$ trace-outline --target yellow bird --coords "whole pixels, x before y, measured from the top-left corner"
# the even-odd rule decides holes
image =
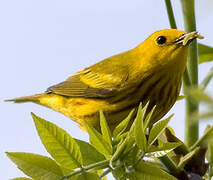
[[[151,35],[143,42],[133,49],[117,55],[105,59],[96,64],[86,68],[69,77],[67,80],[56,85],[49,87],[45,93],[22,97],[9,100],[17,103],[26,102],[33,102],[48,107],[65,115],[83,126],[83,120],[85,120],[91,125],[99,130],[99,110],[103,110],[111,130],[122,120],[124,119],[133,108],[137,108],[141,101],[145,105],[149,100],[149,110],[156,104],[156,109],[151,122],[154,123],[163,117],[170,109],[174,104],[179,94],[182,82],[182,76],[185,71],[189,44],[196,38],[202,37],[196,32],[186,33],[182,31],[174,29],[166,29],[155,32]]]

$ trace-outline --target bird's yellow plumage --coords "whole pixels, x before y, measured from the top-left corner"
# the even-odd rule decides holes
[[[15,102],[25,102],[30,101],[48,107],[65,115],[83,125],[82,120],[85,120],[94,127],[99,128],[99,110],[103,111],[112,130],[132,109],[137,107],[140,102],[147,103],[149,100],[149,110],[156,104],[156,110],[151,122],[154,123],[167,113],[173,105],[178,97],[181,86],[182,76],[186,66],[187,52],[188,46],[193,39],[199,37],[198,33],[194,32],[190,34],[174,29],[166,29],[154,33],[145,40],[145,41],[135,48],[123,53],[108,58],[73,75],[63,82],[47,89],[46,93],[12,99]]]

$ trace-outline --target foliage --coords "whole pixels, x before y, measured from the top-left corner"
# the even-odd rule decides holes
[[[199,63],[201,63],[208,62],[213,60],[213,48],[209,46],[202,44],[198,44],[199,54]]]
[[[200,150],[212,145],[213,133],[213,127],[209,127],[203,137],[189,150],[185,144],[172,134],[171,128],[166,128],[171,117],[160,121],[151,126],[149,121],[155,108],[147,114],[148,103],[144,107],[140,103],[134,122],[128,130],[128,125],[131,118],[134,118],[133,111],[114,129],[113,133],[110,132],[106,121],[103,112],[100,112],[100,117],[101,133],[85,122],[90,138],[90,143],[85,142],[71,137],[67,132],[52,123],[32,114],[36,127],[38,133],[43,144],[52,157],[52,159],[48,157],[29,153],[7,153],[8,157],[17,165],[19,169],[32,179],[45,180],[52,179],[89,180],[102,179],[107,173],[111,172],[116,179],[126,179],[127,177],[131,180],[142,179],[149,179],[170,180],[186,176],[190,173],[196,173],[200,175],[206,174],[207,166],[204,161],[198,167],[196,172],[189,170],[186,173],[186,168],[191,163],[191,169],[197,161],[199,163],[203,160],[205,153],[199,156]],[[208,151],[209,162],[213,162],[210,152],[212,149]],[[147,157],[152,159],[146,161]],[[101,175],[99,170],[102,170]],[[25,179],[23,178],[15,178],[18,179]],[[173,167],[171,169],[171,163]]]

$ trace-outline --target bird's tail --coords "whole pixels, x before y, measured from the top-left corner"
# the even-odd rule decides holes
[[[27,96],[19,97],[11,99],[8,99],[4,101],[10,102],[9,101],[17,103],[32,102],[38,103],[40,98],[42,94],[35,94],[37,95]]]

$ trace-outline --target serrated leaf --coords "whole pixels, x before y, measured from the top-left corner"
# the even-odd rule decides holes
[[[32,180],[34,179],[23,177],[19,177],[11,179],[12,180]]]
[[[199,60],[199,64],[206,62],[212,61],[213,59],[213,48],[209,46],[202,44],[198,44],[198,48]]]
[[[116,138],[116,137],[121,135],[126,129],[128,125],[130,120],[131,120],[132,114],[133,114],[135,110],[133,109],[125,119],[117,126],[116,127],[113,132],[113,137]]]
[[[139,148],[140,149],[144,152],[146,152],[147,148],[147,142],[146,137],[144,132],[143,123],[143,118],[144,114],[143,113],[145,112],[142,112],[142,106],[140,103],[137,114],[135,121],[134,133],[135,135],[135,141],[137,145]]]
[[[134,172],[127,174],[129,180],[178,180],[175,177],[169,174],[163,170],[154,166],[150,163],[143,161],[141,161],[136,167],[134,171]]]
[[[20,170],[30,177],[37,180],[58,180],[63,177],[63,174],[60,168],[56,163],[56,162],[49,158],[48,157],[30,153],[14,152],[16,153],[6,152],[7,156],[17,165]]]
[[[84,124],[86,128],[88,133],[89,133],[91,144],[95,147],[97,151],[104,155],[106,158],[110,158],[112,153],[112,149],[109,144],[105,141],[100,133],[86,122],[85,120],[84,123]]]
[[[186,156],[181,157],[180,161],[178,165],[178,169],[182,170],[181,169],[185,166],[186,163],[187,165],[187,161],[188,163],[191,159],[191,157],[192,159],[194,155],[199,151],[199,147],[196,148],[192,151],[185,155]]]
[[[172,143],[168,142],[169,143],[164,143],[160,146],[150,146],[146,154],[146,156],[151,157],[156,157],[154,158],[161,157],[167,154],[182,144],[183,143],[174,143],[176,142]]]
[[[101,130],[103,138],[109,145],[111,149],[112,152],[112,139],[111,132],[108,125],[103,113],[103,111],[100,111],[100,122]]]
[[[82,158],[80,150],[78,145],[72,137],[64,130],[60,128],[54,124],[39,117],[33,114],[32,114],[36,127],[37,130],[42,142],[47,150],[56,161],[62,166],[66,168],[71,170],[82,166]]]
[[[164,120],[157,122],[152,128],[149,135],[148,142],[149,145],[152,145],[158,137],[159,137],[166,127],[169,121],[173,115],[170,116],[170,117]]]
[[[105,160],[105,157],[94,148],[93,146],[86,142],[76,139],[75,140],[78,144],[79,145],[83,160],[83,165],[85,166],[90,164],[97,163],[97,162]]]
[[[101,180],[101,178],[96,174],[88,172],[87,172],[74,176],[73,180]]]

